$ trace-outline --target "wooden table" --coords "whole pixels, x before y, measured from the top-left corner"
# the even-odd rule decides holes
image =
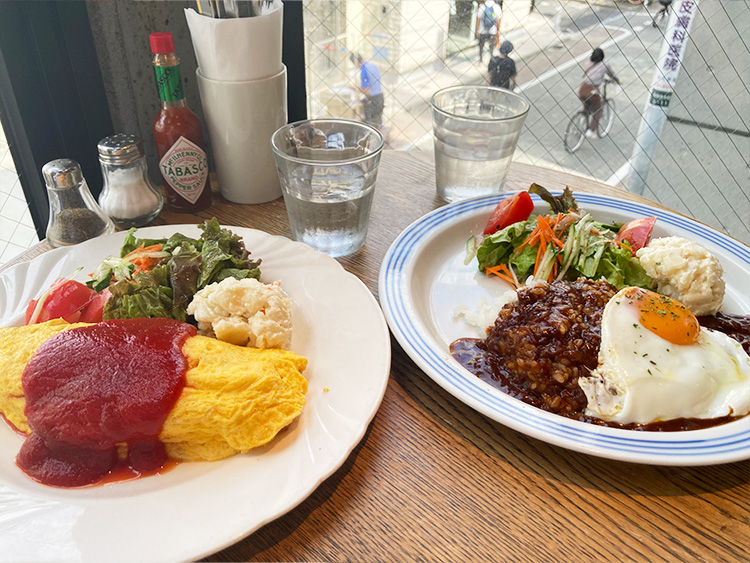
[[[364,438],[341,467],[299,506],[240,542],[206,559],[210,561],[352,561],[363,562],[430,561],[594,562],[613,561],[747,561],[750,554],[750,464],[746,462],[706,467],[658,467],[611,461],[573,452],[527,437],[475,412],[446,392],[422,372],[393,339],[391,376],[382,405]],[[388,247],[401,230],[417,218],[444,204],[436,197],[432,155],[387,151],[381,162],[367,243],[358,253],[339,260],[346,269],[360,277],[376,296],[379,267]],[[291,236],[283,200],[256,206],[233,205],[218,198],[210,209],[195,215],[163,212],[159,223],[198,223],[215,215],[222,224],[250,227],[285,236]],[[645,199],[590,180],[555,171],[514,163],[508,176],[508,188],[525,190],[533,181],[552,189],[572,188],[646,203]],[[42,242],[12,262],[28,260],[49,248]]]

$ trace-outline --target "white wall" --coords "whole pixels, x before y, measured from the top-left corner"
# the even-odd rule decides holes
[[[418,67],[423,66],[445,56],[446,41],[449,22],[449,16],[450,4],[448,0],[401,0],[399,7],[401,12],[399,37],[400,53],[394,64],[396,71],[403,73]]]

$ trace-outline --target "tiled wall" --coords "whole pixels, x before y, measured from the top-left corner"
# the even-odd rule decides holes
[[[4,264],[12,258],[39,241],[30,216],[25,198],[18,177],[4,132],[0,129],[0,265]]]

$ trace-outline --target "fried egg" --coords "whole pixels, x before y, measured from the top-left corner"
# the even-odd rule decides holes
[[[617,293],[608,303],[603,312],[598,366],[589,377],[579,377],[579,385],[588,399],[587,414],[612,422],[623,423],[646,423],[679,418],[711,418],[746,415],[750,410],[750,358],[737,341],[720,332],[701,328],[695,316],[682,304],[668,297],[640,288],[628,287]]]

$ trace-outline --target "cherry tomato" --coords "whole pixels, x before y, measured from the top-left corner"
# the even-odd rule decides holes
[[[58,279],[53,283],[52,287],[44,300],[40,311],[33,323],[41,323],[58,317],[69,322],[79,322],[81,311],[98,295],[94,290],[76,281],[63,279]],[[26,325],[32,319],[38,300],[32,300],[27,307],[26,314]]]
[[[632,250],[634,257],[638,249],[645,247],[648,243],[657,217],[647,217],[628,222],[621,227],[616,237],[616,241],[623,242],[628,242]]]
[[[534,208],[534,205],[528,192],[524,191],[511,198],[506,198],[499,203],[493,212],[482,234],[488,235],[497,232],[514,223],[527,220]]]

